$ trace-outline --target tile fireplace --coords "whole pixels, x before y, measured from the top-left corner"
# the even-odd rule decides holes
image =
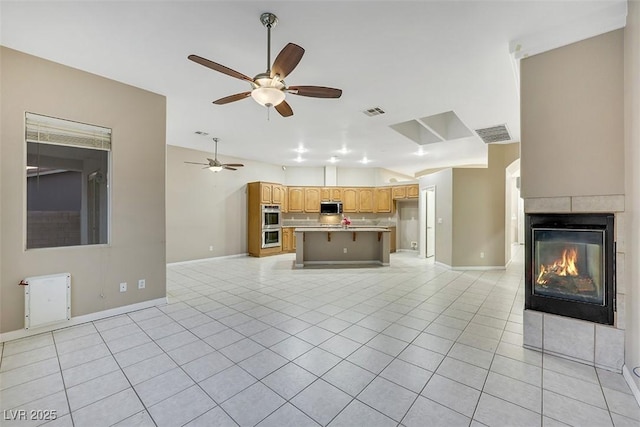
[[[536,213],[526,215],[525,254],[525,308],[532,310],[584,320],[607,325],[614,325],[615,295],[616,291],[615,276],[614,213],[576,213],[554,214]]]

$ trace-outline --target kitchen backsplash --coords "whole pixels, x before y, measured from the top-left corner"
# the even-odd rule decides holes
[[[339,224],[343,216],[342,214],[338,215],[327,215],[300,213],[284,213],[282,216],[282,226],[300,226],[322,224]],[[355,226],[359,225],[366,226],[370,225],[389,226],[396,226],[396,215],[391,216],[382,214],[362,214],[364,213],[350,214],[343,215],[350,218],[351,224]]]

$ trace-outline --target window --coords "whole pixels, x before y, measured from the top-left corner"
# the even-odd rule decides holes
[[[109,195],[108,190],[109,154],[111,147],[111,129],[33,114],[26,112],[26,163],[27,215],[26,249],[99,244],[108,243],[108,211]]]

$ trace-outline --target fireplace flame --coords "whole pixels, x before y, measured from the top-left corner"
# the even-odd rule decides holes
[[[540,271],[536,283],[544,285],[548,281],[544,278],[547,273],[552,273],[558,276],[578,276],[579,274],[576,264],[577,260],[577,251],[575,247],[571,247],[563,250],[561,258],[556,260],[551,264],[546,266],[542,264],[540,266]]]

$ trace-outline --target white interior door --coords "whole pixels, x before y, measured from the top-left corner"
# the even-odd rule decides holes
[[[435,218],[436,214],[435,207],[435,188],[431,188],[426,191],[427,200],[426,201],[426,257],[431,257],[435,255],[435,226],[436,222]]]

